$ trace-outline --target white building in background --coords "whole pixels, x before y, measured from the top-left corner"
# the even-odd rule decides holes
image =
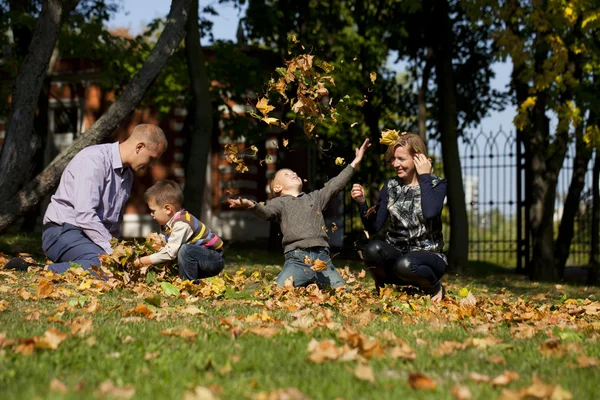
[[[469,212],[478,210],[479,182],[479,177],[471,175],[463,175],[463,186],[465,194],[465,200],[467,212]]]

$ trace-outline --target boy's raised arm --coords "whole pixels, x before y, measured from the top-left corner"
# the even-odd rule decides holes
[[[324,208],[328,201],[349,182],[356,168],[362,159],[367,148],[370,146],[369,139],[366,139],[360,148],[355,148],[355,159],[343,170],[335,177],[326,182],[324,188],[316,192],[317,195],[320,202],[320,208]]]

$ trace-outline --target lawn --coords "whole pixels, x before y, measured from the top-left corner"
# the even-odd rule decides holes
[[[228,249],[226,273],[195,285],[171,277],[139,283],[97,280],[76,267],[60,277],[40,270],[24,273],[0,270],[0,399],[122,398],[249,399],[518,399],[525,398],[596,399],[600,367],[599,288],[580,285],[533,283],[503,267],[485,264],[472,264],[466,276],[447,276],[444,282],[449,294],[442,304],[434,304],[413,289],[386,288],[380,296],[374,294],[372,282],[356,261],[333,259],[348,281],[351,292],[320,290],[315,287],[291,290],[271,285],[281,266],[284,256],[256,250]],[[38,235],[0,237],[0,251],[8,258],[24,251],[43,261]]]

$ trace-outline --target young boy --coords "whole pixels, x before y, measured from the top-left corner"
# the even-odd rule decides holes
[[[157,264],[177,259],[181,279],[194,281],[195,284],[201,279],[217,275],[224,269],[223,246],[222,240],[201,222],[192,215],[182,208],[183,200],[183,193],[177,182],[170,180],[164,180],[156,183],[145,192],[145,199],[154,219],[161,225],[167,244],[156,253],[139,258],[134,262],[134,266]]]
[[[355,159],[337,176],[328,181],[323,188],[307,194],[302,192],[302,179],[289,169],[281,169],[276,172],[271,183],[271,190],[276,197],[263,206],[253,201],[243,198],[228,200],[231,208],[247,208],[260,218],[266,220],[279,222],[283,236],[282,243],[284,248],[285,258],[284,268],[276,279],[276,283],[282,287],[291,276],[295,287],[305,286],[311,283],[316,283],[320,286],[329,286],[333,288],[343,286],[345,282],[334,267],[329,255],[328,235],[325,230],[325,223],[322,213],[330,199],[348,183],[356,167],[360,162],[366,149],[370,146],[368,138],[360,148],[355,149]],[[327,264],[327,269],[320,271],[314,271],[306,261],[314,263],[317,259]]]

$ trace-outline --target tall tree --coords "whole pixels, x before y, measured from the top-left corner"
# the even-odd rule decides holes
[[[34,30],[28,52],[17,76],[12,97],[11,111],[7,125],[5,140],[0,157],[0,169],[3,173],[0,177],[0,203],[9,199],[20,189],[28,177],[32,157],[39,145],[36,141],[32,141],[35,112],[38,98],[47,73],[48,65],[57,40],[61,21],[76,5],[79,0],[45,0]]]
[[[189,124],[186,148],[186,158],[185,162],[186,182],[184,191],[186,208],[195,215],[201,215],[206,181],[206,174],[211,148],[211,141],[213,129],[212,109],[211,98],[205,60],[201,44],[198,10],[199,6],[199,0],[193,0],[190,15],[186,26],[185,51],[192,94],[192,100],[190,106]]]
[[[547,0],[534,2],[511,0],[502,3],[495,1],[484,1],[480,19],[490,25],[497,24],[496,42],[503,58],[509,56],[513,64],[512,85],[518,110],[515,122],[520,141],[524,144],[526,157],[526,188],[529,219],[533,246],[530,263],[530,278],[538,280],[552,280],[557,278],[566,258],[572,236],[570,232],[575,214],[569,211],[563,217],[561,240],[565,241],[555,251],[554,232],[554,207],[558,177],[563,165],[569,141],[579,138],[576,174],[568,196],[569,204],[578,203],[581,191],[580,174],[585,173],[581,166],[590,158],[581,144],[582,124],[590,102],[585,99],[585,80],[589,80],[591,53],[598,51],[586,45],[585,35],[591,35],[588,44],[595,42],[594,32],[584,33],[597,23],[598,3],[593,1],[570,2],[566,5],[560,0]],[[552,130],[549,117],[552,113],[557,119],[556,129]]]
[[[190,10],[191,0],[173,0],[165,28],[145,63],[133,78],[116,102],[111,105],[107,112],[68,148],[52,161],[48,167],[13,196],[0,202],[0,233],[26,211],[35,205],[56,186],[63,170],[75,154],[85,147],[97,143],[108,136],[116,129],[123,119],[127,117],[141,100],[147,89],[156,78],[167,61],[180,44],[185,34],[185,26]],[[11,169],[2,171],[6,175],[18,172]],[[28,146],[21,143],[21,148]]]

